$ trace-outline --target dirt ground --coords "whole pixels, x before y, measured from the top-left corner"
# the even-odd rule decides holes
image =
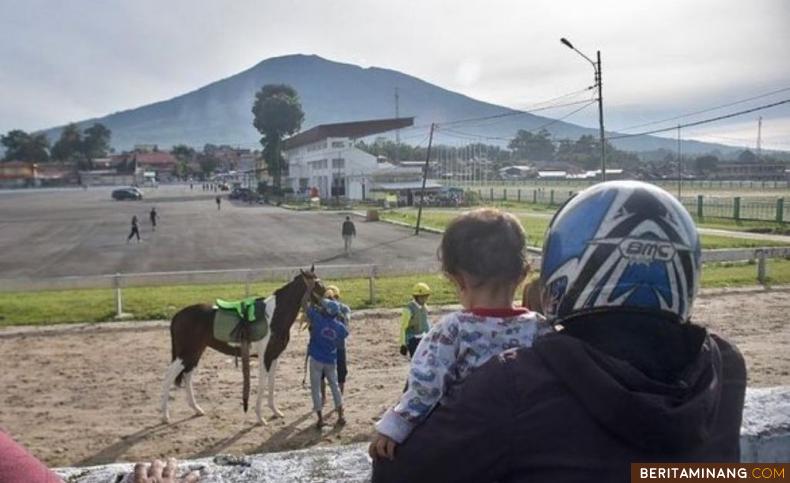
[[[364,441],[369,438],[373,423],[401,392],[408,361],[398,354],[396,345],[397,317],[391,313],[355,317],[348,346],[350,375],[346,390],[347,426],[340,428],[329,425],[320,432],[313,427],[309,392],[301,386],[306,334],[293,329],[291,342],[280,365],[276,397],[285,418],[269,420],[268,426],[257,426],[252,408],[245,416],[241,407],[241,375],[231,358],[212,351],[205,354],[195,378],[196,395],[207,415],[193,418],[182,389],[175,391],[171,407],[174,423],[168,426],[159,423],[158,404],[161,379],[170,355],[168,330],[161,324],[144,324],[133,329],[110,325],[45,333],[39,330],[16,332],[0,331],[0,353],[3,361],[0,373],[0,426],[50,466],[91,465],[119,461],[136,461],[168,455],[183,459],[223,453],[256,453]],[[747,359],[750,386],[790,385],[790,327],[787,322],[790,309],[790,287],[769,291],[721,291],[700,297],[696,309],[696,320],[735,341]]]

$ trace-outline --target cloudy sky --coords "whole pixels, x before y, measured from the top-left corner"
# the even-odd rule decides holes
[[[317,54],[332,60],[395,69],[475,98],[516,108],[528,108],[536,103],[593,84],[593,68],[558,41],[565,36],[590,57],[602,50],[606,130],[618,130],[784,89],[778,93],[688,119],[700,119],[790,98],[790,0],[641,0],[637,1],[409,0],[391,1],[311,0],[255,1],[115,0],[0,0],[0,133],[15,128],[34,130],[101,115],[173,97],[241,71],[269,57],[296,53]],[[703,127],[685,129],[684,136],[742,146],[755,145],[758,115],[763,115],[763,146],[790,150],[790,104]],[[567,120],[596,128],[597,113],[589,108]],[[558,117],[568,110],[541,114]]]

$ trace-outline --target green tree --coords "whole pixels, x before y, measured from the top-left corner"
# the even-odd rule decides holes
[[[758,161],[758,157],[750,150],[746,149],[739,154],[737,158],[738,162],[743,163],[753,163]]]
[[[73,123],[66,126],[61,132],[60,137],[53,146],[52,151],[52,158],[58,161],[70,161],[75,160],[80,161],[83,153],[82,149],[83,145],[82,136],[76,124]]]
[[[719,160],[716,156],[710,155],[704,155],[696,158],[694,162],[695,170],[697,174],[704,175],[718,170],[718,166]]]
[[[198,157],[198,163],[200,167],[201,172],[204,178],[208,178],[216,169],[219,164],[219,160],[215,156],[211,154],[199,154]]]
[[[282,145],[282,138],[287,135],[291,135],[300,129],[304,118],[303,110],[296,91],[293,87],[282,84],[265,85],[256,93],[256,97],[252,110],[254,117],[253,126],[262,134],[261,143],[263,147],[263,154],[269,173],[273,178],[274,193],[281,193],[281,182],[283,166]]]
[[[49,141],[43,133],[31,134],[21,130],[11,130],[7,134],[0,137],[0,142],[5,148],[4,161],[47,162],[49,159]]]
[[[550,138],[550,133],[544,129],[535,134],[526,130],[519,130],[514,139],[510,141],[508,148],[515,152],[518,157],[536,161],[546,161],[554,159],[554,145]]]
[[[176,175],[181,178],[186,178],[189,174],[189,162],[193,160],[195,156],[195,150],[192,148],[183,144],[174,146],[171,150],[171,154],[177,159],[176,170]]]
[[[100,123],[96,123],[83,132],[84,136],[82,144],[82,152],[85,158],[90,162],[94,159],[107,156],[110,149],[111,130]]]

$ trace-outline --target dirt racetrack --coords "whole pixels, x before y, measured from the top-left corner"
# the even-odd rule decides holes
[[[314,429],[308,393],[301,385],[306,334],[294,329],[291,342],[280,365],[276,399],[286,418],[270,420],[268,426],[256,426],[253,410],[244,416],[240,404],[241,376],[232,359],[212,351],[203,356],[195,381],[197,398],[207,415],[193,418],[182,389],[177,391],[171,407],[174,423],[168,426],[159,423],[158,405],[161,377],[169,358],[169,333],[163,324],[146,324],[130,329],[128,325],[105,324],[77,330],[58,330],[0,331],[0,352],[3,361],[0,373],[0,426],[50,466],[88,465],[119,461],[137,461],[166,455],[181,458],[208,456],[218,453],[256,453],[368,440],[374,421],[400,393],[407,368],[405,358],[398,355],[396,346],[397,318],[391,311],[354,317],[349,344],[349,380],[346,391],[347,426],[340,428],[329,426],[320,432]],[[790,287],[770,291],[750,290],[708,292],[697,301],[696,320],[735,341],[747,359],[750,386],[790,385],[790,328],[786,322],[790,311]]]

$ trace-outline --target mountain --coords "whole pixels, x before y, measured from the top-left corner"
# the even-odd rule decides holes
[[[76,123],[82,128],[99,121],[112,130],[112,146],[119,150],[132,148],[134,144],[156,144],[167,147],[182,143],[196,147],[208,143],[257,148],[260,136],[253,127],[251,109],[256,91],[266,83],[286,83],[294,87],[299,94],[305,114],[303,129],[326,123],[393,117],[395,87],[400,91],[400,116],[415,116],[415,125],[497,115],[515,111],[505,107],[479,101],[396,71],[374,67],[366,68],[332,61],[313,55],[290,55],[265,60],[243,72],[171,99]],[[549,123],[552,119],[530,114],[519,114],[451,128],[464,133],[510,139],[518,129],[534,129]],[[615,146],[633,151],[648,151],[662,148],[676,150],[676,142],[670,139],[644,136],[614,141]],[[575,139],[584,134],[599,135],[597,130],[557,121],[547,128],[555,137]],[[682,148],[685,153],[707,152],[716,149],[726,152],[735,149],[728,146],[684,140]],[[426,129],[402,130],[402,142],[417,144],[425,137]],[[460,144],[479,140],[468,141],[456,134],[448,133],[437,141],[446,144]],[[44,131],[53,143],[59,136],[61,126]],[[483,140],[492,144],[506,144],[504,140]]]

